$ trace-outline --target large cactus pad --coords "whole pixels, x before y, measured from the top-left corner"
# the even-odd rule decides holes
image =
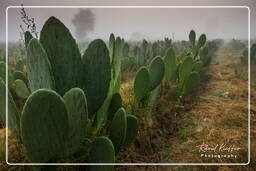
[[[66,107],[64,102],[62,98],[55,92],[51,90],[41,89],[34,92],[28,99],[24,107],[21,119],[21,135],[22,141],[25,147],[28,158],[33,162],[38,163],[48,162],[50,160],[58,156],[59,153],[63,150],[64,144],[67,139],[68,125],[68,115]]]
[[[32,38],[29,43],[28,45],[27,52],[27,61],[28,75],[29,85],[32,92],[41,88],[54,89],[54,81],[52,73],[52,68],[50,64],[47,56],[43,48],[38,40],[34,38]]]
[[[88,105],[88,110],[90,115],[96,113],[99,108],[100,108],[104,101],[107,96],[110,84],[111,76],[111,69],[109,53],[107,48],[105,44],[102,40],[98,39],[90,43],[88,47],[83,56],[83,62],[84,66],[83,68],[84,72],[83,77],[83,90],[85,91],[87,99]]]
[[[65,145],[64,154],[62,155],[67,156],[71,155],[74,153],[78,150],[82,142],[83,138],[85,134],[86,125],[88,117],[87,106],[86,98],[84,92],[79,88],[74,88],[65,93],[64,98],[63,96],[67,109],[68,113],[69,125],[68,135],[68,139]]]
[[[71,89],[75,87],[79,87],[81,79],[81,55],[75,40],[72,36],[68,28],[66,28],[64,24],[55,17],[50,17],[46,22],[43,27],[40,36],[40,40],[46,52],[52,67],[54,77],[55,81],[56,90],[60,95],[64,95],[64,93]]]

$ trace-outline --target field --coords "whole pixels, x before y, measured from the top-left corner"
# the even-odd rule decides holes
[[[85,166],[41,166],[37,167],[25,166],[10,166],[5,163],[5,141],[6,123],[5,94],[6,86],[9,91],[8,98],[8,161],[12,163],[149,163],[248,163],[248,113],[251,113],[251,164],[242,166],[114,166],[87,166],[86,170],[96,171],[103,170],[239,170],[252,170],[256,169],[255,154],[256,74],[256,44],[251,45],[251,111],[248,111],[248,61],[247,42],[239,40],[208,40],[205,34],[197,35],[193,29],[187,34],[188,39],[181,41],[173,41],[169,38],[154,41],[146,40],[130,42],[111,33],[109,40],[105,41],[99,39],[77,45],[68,28],[55,17],[50,17],[46,22],[40,34],[40,40],[30,31],[24,32],[24,42],[10,44],[9,60],[5,61],[3,52],[0,64],[0,106],[1,125],[0,136],[0,170],[81,170]],[[5,62],[8,63],[8,85],[5,76]]]

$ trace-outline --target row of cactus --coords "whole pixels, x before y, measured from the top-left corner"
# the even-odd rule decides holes
[[[98,39],[91,42],[82,56],[75,41],[70,32],[61,21],[54,17],[50,17],[44,25],[40,34],[40,40],[33,38],[29,32],[25,32],[26,47],[27,51],[26,68],[27,73],[23,74],[21,71],[17,71],[14,82],[18,95],[26,100],[25,104],[20,113],[14,101],[10,91],[8,97],[8,126],[17,137],[20,138],[25,148],[27,156],[32,162],[38,163],[51,162],[57,159],[69,156],[79,151],[86,138],[91,142],[89,147],[90,153],[88,161],[92,163],[113,163],[118,152],[123,148],[127,146],[134,141],[138,133],[138,121],[136,117],[132,115],[127,115],[124,108],[122,108],[122,101],[119,93],[121,81],[121,59],[120,50],[122,45],[122,41],[119,37],[115,38],[111,33],[109,49],[102,40]],[[0,98],[1,106],[5,106],[5,78],[2,78],[0,86],[1,95]],[[111,170],[113,166],[93,166],[91,170]],[[0,115],[4,121],[6,109],[2,109]]]
[[[196,38],[196,34],[192,29],[189,34],[190,48],[180,55],[176,55],[173,48],[169,48],[166,53],[164,57],[159,56],[154,58],[151,63],[148,67],[141,67],[137,73],[134,83],[134,96],[137,101],[141,103],[144,99],[148,99],[152,107],[152,101],[156,101],[151,99],[155,99],[159,91],[159,86],[163,80],[166,85],[173,84],[177,83],[176,88],[176,99],[181,97],[194,91],[195,88],[198,87],[199,83],[210,79],[211,75],[207,74],[206,69],[209,65],[211,61],[211,56],[208,55],[208,47],[206,43],[206,35],[202,33],[197,42]]]

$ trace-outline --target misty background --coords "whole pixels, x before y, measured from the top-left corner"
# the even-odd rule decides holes
[[[143,38],[151,40],[162,39],[165,37],[169,37],[175,40],[187,40],[189,31],[193,28],[198,35],[202,33],[206,34],[208,39],[213,39],[220,38],[229,40],[234,38],[245,40],[248,38],[248,8],[160,8],[144,8],[139,8],[26,8],[27,15],[34,18],[37,27],[37,31],[40,31],[45,21],[51,16],[55,16],[59,19],[70,29],[73,36],[80,42],[100,38],[107,40],[109,36],[112,32],[119,36],[123,37],[128,40],[142,40]],[[0,3],[1,7],[1,22],[0,29],[4,31],[0,33],[0,41],[5,41],[5,27],[3,16],[3,8],[12,5],[18,6],[22,3],[25,5],[80,5],[245,5],[251,8],[251,38],[256,39],[255,24],[255,15],[256,1],[247,0],[241,1],[235,0],[222,2],[217,0],[193,0],[193,4],[191,0],[172,1],[172,3],[161,0],[157,4],[150,0],[143,4],[142,1],[131,3],[125,0],[118,4],[113,0],[106,0],[104,4],[98,0],[90,3],[86,3],[76,0],[71,4],[66,1],[60,3],[56,0],[40,2],[35,2],[27,0],[19,1],[4,1]],[[10,42],[17,42],[20,38],[20,32],[21,16],[18,8],[8,8],[8,37]]]

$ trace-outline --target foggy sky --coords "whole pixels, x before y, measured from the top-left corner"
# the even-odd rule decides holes
[[[226,39],[230,39],[234,38],[239,39],[247,39],[248,33],[248,10],[244,8],[239,9],[235,8],[231,9],[226,8],[222,9],[183,9],[177,9],[173,8],[169,9],[137,9],[131,8],[119,9],[93,8],[92,10],[96,18],[94,31],[88,34],[89,39],[101,38],[106,40],[111,32],[128,39],[140,39],[144,37],[147,39],[163,39],[165,36],[172,37],[173,33],[175,40],[188,39],[188,34],[191,29],[194,29],[198,34],[205,33],[209,39],[221,38]],[[24,0],[22,1],[5,1],[1,3],[1,18],[0,29],[3,30],[0,34],[0,40],[5,42],[5,23],[3,23],[5,15],[4,8],[10,5],[19,5],[22,3],[25,5],[245,5],[250,7],[251,11],[251,38],[256,38],[255,25],[256,1],[244,0],[246,1],[232,0],[226,0],[225,2],[208,0],[207,2],[200,0],[190,1],[192,0],[182,1],[172,1],[172,3],[163,0],[157,1],[141,1],[131,2],[127,0],[122,0],[123,3],[116,3],[119,1],[102,1],[96,0],[89,2],[75,1],[71,4],[66,1],[59,3],[55,0],[50,1],[49,3],[35,2]],[[75,37],[74,31],[75,29],[72,23],[72,17],[80,10],[76,8],[62,9],[51,9],[26,9],[28,15],[34,17],[39,31],[40,31],[45,21],[52,15],[60,19],[71,31],[74,37]],[[18,11],[20,9],[11,9],[8,10],[9,34],[9,41],[17,41],[19,38],[19,25],[22,23]]]

